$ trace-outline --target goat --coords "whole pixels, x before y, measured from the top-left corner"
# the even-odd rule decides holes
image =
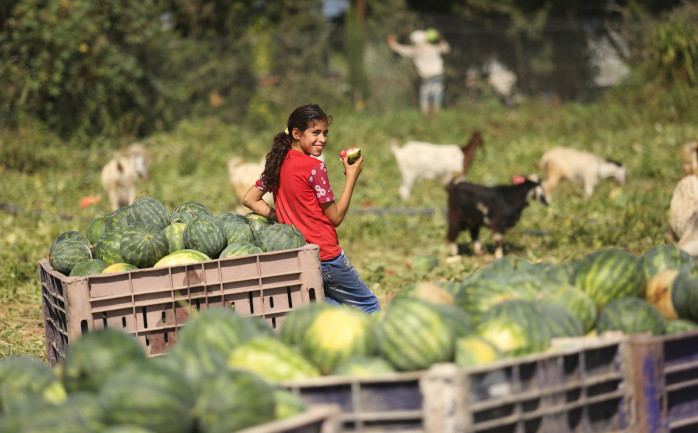
[[[692,141],[684,144],[681,149],[682,169],[684,177],[685,176],[693,174],[698,174],[698,141]]]
[[[235,196],[240,204],[245,194],[255,183],[261,176],[265,167],[265,160],[264,156],[259,162],[244,162],[243,157],[235,157],[228,160],[227,165],[230,180]],[[263,199],[273,208],[273,199],[271,193],[265,193]],[[237,210],[239,213],[246,213],[241,204]]]
[[[545,173],[545,178],[542,184],[547,202],[551,202],[551,193],[558,185],[560,181],[566,179],[583,183],[585,194],[587,198],[592,196],[595,187],[599,180],[606,178],[613,177],[617,184],[622,185],[625,181],[627,170],[625,166],[620,163],[592,153],[564,147],[555,147],[544,153],[538,165]]]
[[[681,179],[677,184],[674,189],[670,203],[669,213],[670,241],[676,243],[679,248],[687,252],[693,256],[698,256],[698,176],[690,174]]]
[[[506,230],[514,226],[519,220],[525,207],[533,200],[537,200],[547,207],[542,187],[537,176],[532,175],[513,185],[498,185],[491,187],[484,186],[463,181],[457,182],[453,181],[447,186],[448,198],[448,222],[447,241],[449,248],[449,255],[454,256],[458,255],[458,248],[456,241],[460,231],[469,228],[474,254],[482,255],[482,247],[479,241],[479,231],[482,226],[486,226],[492,231],[495,244],[495,258],[503,258],[503,235]]]
[[[101,180],[103,188],[109,198],[109,204],[113,210],[129,205],[136,199],[136,187],[139,179],[148,180],[148,156],[146,151],[139,143],[135,143],[127,148],[125,152],[116,152],[110,161],[106,163],[101,172]]]
[[[464,178],[467,174],[473,161],[475,152],[478,147],[482,146],[484,151],[484,141],[480,132],[475,131],[471,136],[467,144],[462,146],[454,144],[442,145],[416,141],[410,141],[399,147],[394,141],[389,145],[396,159],[402,178],[402,183],[399,187],[398,192],[403,200],[409,200],[413,183],[418,179],[439,180],[445,187],[452,179]]]

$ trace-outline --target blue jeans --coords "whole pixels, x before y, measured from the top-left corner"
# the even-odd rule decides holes
[[[444,79],[443,75],[436,76],[421,80],[419,94],[419,105],[422,112],[429,112],[431,109],[436,110],[440,109],[442,105],[444,89]]]
[[[333,259],[321,262],[321,266],[324,285],[325,297],[328,303],[337,305],[342,304],[356,308],[368,313],[378,312],[381,307],[378,299],[366,284],[342,250],[338,256]]]

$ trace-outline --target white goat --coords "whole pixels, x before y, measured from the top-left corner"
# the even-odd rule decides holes
[[[445,186],[455,179],[464,178],[467,174],[474,158],[475,150],[480,146],[484,146],[484,141],[480,132],[474,132],[466,145],[446,144],[435,144],[417,141],[410,141],[400,147],[394,141],[389,144],[396,160],[403,180],[398,190],[399,194],[403,200],[409,200],[413,183],[419,179],[438,180]]]
[[[233,157],[227,163],[229,178],[235,195],[240,205],[245,194],[255,183],[260,177],[264,170],[265,164],[265,160],[264,156],[259,162],[244,162],[243,157]],[[266,193],[263,198],[272,208],[273,206],[273,199],[271,193]],[[250,210],[238,205],[237,213],[246,213]]]
[[[684,143],[681,149],[682,169],[684,176],[691,174],[698,174],[698,141],[693,141]]]
[[[677,243],[678,247],[694,256],[698,256],[698,177],[692,174],[682,178],[677,184],[674,189],[670,204],[669,215],[669,222],[671,238],[670,240]]]
[[[626,179],[627,168],[618,162],[606,159],[593,153],[562,147],[556,147],[545,152],[539,163],[539,167],[546,172],[542,185],[545,192],[546,201],[550,202],[552,191],[558,186],[559,182],[565,179],[582,183],[586,197],[591,197],[598,181],[605,178],[613,177],[618,184],[622,185]]]
[[[116,210],[120,207],[130,205],[136,199],[137,185],[139,179],[148,180],[148,156],[146,150],[139,143],[135,143],[127,148],[125,152],[116,152],[111,160],[104,165],[101,174],[101,178],[103,189],[107,193],[112,210]]]

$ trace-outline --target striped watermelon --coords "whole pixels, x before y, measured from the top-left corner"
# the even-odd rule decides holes
[[[296,394],[285,388],[274,388],[275,412],[275,419],[282,419],[301,414],[307,410],[307,405],[301,396]]]
[[[332,308],[331,305],[325,302],[314,302],[303,304],[295,308],[288,312],[279,330],[279,338],[288,345],[300,345],[304,340],[306,331],[310,324],[315,318],[319,314],[327,309]]]
[[[645,280],[648,281],[659,272],[670,269],[677,270],[686,267],[690,267],[694,260],[690,254],[682,250],[673,244],[666,244],[652,247],[645,252],[640,259]]]
[[[188,212],[176,212],[169,215],[169,221],[170,225],[178,223],[185,224],[185,225],[189,223],[195,219],[194,215]]]
[[[257,244],[263,251],[268,252],[300,248],[306,244],[305,236],[294,226],[288,224],[278,223],[269,226],[264,230],[255,234],[257,240]]]
[[[106,218],[105,223],[105,230],[106,232],[114,230],[118,228],[124,228],[128,226],[128,212],[129,206],[125,206],[115,210]]]
[[[86,236],[79,232],[74,230],[70,230],[61,233],[54,238],[50,247],[49,251],[49,255],[52,255],[54,249],[61,241],[69,239],[78,240],[89,246],[90,246],[90,243]]]
[[[230,433],[271,421],[275,419],[276,402],[274,392],[274,387],[256,374],[242,370],[221,370],[218,374],[207,380],[196,400],[197,432],[216,433]]]
[[[189,433],[193,431],[194,423],[192,412],[195,400],[192,390],[185,379],[179,372],[164,367],[147,359],[146,361],[129,363],[111,374],[100,389],[98,399],[105,411],[105,420],[111,424],[131,424],[147,428],[156,433]]]
[[[687,319],[676,319],[674,320],[667,320],[665,328],[665,334],[676,334],[680,333],[698,331],[698,323]]]
[[[169,254],[165,256],[153,265],[154,268],[188,264],[206,261],[211,259],[206,254],[196,250],[182,249]]]
[[[173,214],[178,213],[187,213],[191,214],[195,218],[201,216],[213,216],[212,211],[205,205],[201,203],[193,201],[189,201],[179,205],[173,209]]]
[[[133,270],[137,270],[140,269],[131,264],[123,262],[119,263],[115,263],[108,266],[101,272],[103,273],[126,272]]]
[[[678,318],[698,321],[698,264],[695,264],[688,268],[681,269],[673,279],[670,286],[669,290],[671,294],[671,300]]]
[[[129,206],[127,212],[127,221],[129,225],[140,224],[151,224],[163,229],[170,223],[169,216],[166,208],[161,202],[154,198],[150,197],[142,197],[134,201],[134,203]]]
[[[103,328],[86,333],[69,346],[62,364],[62,382],[69,393],[80,391],[98,392],[108,378],[121,368],[132,363],[145,360],[146,356],[143,348],[135,337],[118,328]]]
[[[435,304],[446,305],[454,305],[455,301],[454,295],[444,288],[433,282],[421,281],[416,283],[410,284],[401,289],[394,297],[411,297]]]
[[[172,223],[163,230],[167,238],[168,242],[168,249],[169,253],[173,253],[177,251],[185,249],[184,236],[184,231],[186,227],[186,223]]]
[[[230,244],[220,253],[219,258],[225,258],[242,256],[254,254],[259,254],[263,252],[259,247],[252,243],[248,242],[241,241],[239,242],[234,242]]]
[[[225,230],[222,223],[217,218],[210,216],[200,216],[189,223],[188,223],[184,231],[184,241],[186,249],[192,249],[200,251],[212,258],[218,258],[220,253],[227,245]]]
[[[152,359],[155,363],[159,364],[164,368],[168,368],[179,372],[183,376],[190,386],[195,394],[199,393],[205,384],[207,379],[214,376],[221,370],[226,369],[226,357],[217,351],[209,350],[191,350],[187,347],[183,347],[176,345],[163,355]]]
[[[0,419],[3,413],[9,413],[15,408],[29,401],[36,400],[41,400],[49,403],[58,404],[66,400],[66,390],[55,374],[47,364],[36,358],[19,354],[0,359]]]
[[[100,236],[94,248],[94,257],[102,260],[110,265],[124,262],[120,250],[121,239],[124,229],[119,227],[106,232]]]
[[[229,245],[236,242],[242,242],[255,243],[256,239],[254,234],[248,221],[243,216],[243,220],[235,219],[225,220],[221,220],[223,224],[226,236],[227,244]]]
[[[550,334],[550,338],[571,337],[577,337],[584,335],[584,329],[581,322],[574,313],[564,306],[552,304],[538,304],[539,316],[547,325]]]
[[[94,432],[88,419],[81,413],[79,408],[67,400],[61,404],[53,404],[38,400],[31,400],[15,407],[10,411],[0,417],[0,431],[4,433],[92,433]]]
[[[92,251],[86,239],[68,238],[64,238],[51,246],[49,256],[49,263],[55,270],[65,275],[69,275],[73,268],[81,262],[92,258]]]
[[[372,332],[372,321],[368,315],[358,310],[339,306],[333,306],[318,313],[309,324],[305,336],[300,345],[302,351],[319,369],[324,374],[329,374],[339,362],[353,356],[368,356],[376,353],[374,336]]]
[[[455,364],[461,367],[469,367],[488,364],[504,358],[502,352],[493,344],[487,340],[474,334],[457,338],[455,345],[455,351],[454,360]]]
[[[86,236],[92,248],[94,248],[100,236],[105,233],[106,229],[106,219],[109,215],[104,215],[95,218],[92,220],[87,229]]]
[[[581,323],[584,335],[594,328],[598,314],[595,303],[587,293],[569,284],[563,284],[549,291],[545,291],[540,293],[537,299],[540,304],[558,305],[567,309],[574,314]]]
[[[249,222],[250,227],[255,234],[255,235],[262,232],[267,228],[277,223],[274,222],[274,221],[261,215],[252,212],[249,213],[244,216]]]
[[[655,306],[667,320],[673,320],[679,317],[673,302],[672,293],[675,279],[679,273],[679,269],[666,269],[658,272],[650,278],[647,284],[645,295],[645,300]],[[681,285],[686,281],[686,275],[683,275],[679,280],[678,284]]]
[[[245,224],[249,225],[250,220],[243,215],[235,212],[223,212],[215,216],[222,221],[224,225],[230,222],[241,222]]]
[[[407,297],[405,298],[395,298],[377,315],[374,327],[380,354],[392,364],[397,370],[404,371],[425,369],[435,363],[442,362],[449,362],[453,361],[455,338],[449,320],[444,317],[436,305],[424,302],[420,300]]]
[[[599,250],[584,257],[577,266],[574,276],[574,285],[590,295],[599,311],[610,302],[627,296],[644,297],[645,285],[644,273],[639,259],[631,253],[614,248]]]
[[[514,356],[542,351],[549,346],[550,338],[550,331],[540,316],[540,311],[532,301],[518,300],[509,300],[498,303],[485,313],[476,329],[476,333],[493,344],[503,353],[507,356]]]
[[[102,272],[108,265],[106,262],[100,259],[87,259],[77,264],[70,272],[69,276],[73,277],[80,276],[84,276],[102,273]]]
[[[608,303],[599,314],[597,322],[597,332],[600,334],[606,331],[619,330],[628,335],[638,333],[643,333],[648,332],[654,335],[660,335],[665,333],[666,320],[659,311],[658,309],[643,299],[631,296],[614,300]]]
[[[157,262],[169,253],[169,246],[167,238],[163,231],[151,225],[135,224],[127,227],[122,233],[120,245],[120,253],[125,262],[133,265],[139,268],[144,268],[151,267]]]
[[[280,382],[286,380],[302,379],[321,376],[320,370],[296,347],[288,345],[273,336],[258,336],[250,339],[239,345],[231,351],[227,364],[229,368],[247,370],[257,374],[271,382]]]
[[[248,328],[243,318],[230,309],[215,307],[199,311],[187,320],[184,326],[178,331],[177,340],[177,347],[181,350],[188,350],[195,353],[210,350],[218,353],[226,359],[233,349],[248,339]]]
[[[462,290],[456,299],[456,304],[466,311],[471,317],[476,324],[482,319],[483,314],[496,305],[504,301],[517,299],[528,300],[533,300],[539,291],[533,286],[525,284],[521,285],[515,285],[509,282],[505,279],[479,277],[464,284]]]

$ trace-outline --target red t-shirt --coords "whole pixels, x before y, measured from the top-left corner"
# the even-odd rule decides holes
[[[325,215],[319,203],[329,203],[335,199],[330,185],[325,164],[316,158],[306,155],[299,151],[291,149],[288,153],[281,167],[279,186],[278,190],[273,192],[274,204],[279,222],[293,225],[302,232],[307,242],[315,244],[319,246],[320,259],[323,261],[333,259],[341,253],[337,233],[333,225]],[[260,179],[255,186],[264,192],[265,188]]]

